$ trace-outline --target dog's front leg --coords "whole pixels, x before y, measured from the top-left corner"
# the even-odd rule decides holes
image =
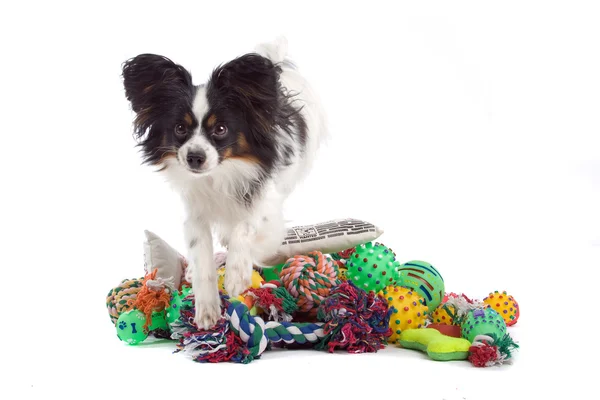
[[[256,234],[256,228],[252,226],[249,222],[245,221],[236,225],[232,231],[229,240],[229,245],[226,266],[224,285],[229,296],[236,297],[250,286],[253,267],[252,248],[253,239]]]
[[[195,322],[198,327],[202,329],[208,329],[214,326],[221,317],[221,309],[220,300],[217,283],[217,272],[214,264],[213,253],[213,241],[210,226],[199,218],[190,217],[185,224],[185,237],[189,247],[189,254],[188,258],[192,269],[192,286],[195,299]]]

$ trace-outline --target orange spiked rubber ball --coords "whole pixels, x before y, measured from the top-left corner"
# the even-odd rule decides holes
[[[280,272],[279,277],[283,285],[293,297],[297,299],[298,311],[303,312],[313,311],[320,305],[321,301],[329,295],[330,290],[341,283],[338,277],[338,269],[332,258],[318,251],[312,251],[307,256],[299,255],[291,258],[285,263]]]
[[[396,286],[389,286],[382,290],[383,297],[387,300],[389,306],[392,310],[389,323],[392,331],[392,336],[387,340],[391,343],[397,342],[402,331],[408,329],[423,328],[427,319],[428,307],[424,305],[424,299],[412,290],[407,288]]]
[[[482,300],[488,307],[494,309],[504,320],[507,326],[515,325],[519,317],[519,306],[515,299],[505,291],[501,292],[495,291]]]

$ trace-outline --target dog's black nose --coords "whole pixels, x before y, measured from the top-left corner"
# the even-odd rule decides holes
[[[188,164],[191,169],[199,169],[206,159],[206,154],[202,151],[195,151],[191,152],[188,152],[186,159],[186,160]]]

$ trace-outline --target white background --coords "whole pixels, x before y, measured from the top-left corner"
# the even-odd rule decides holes
[[[582,360],[596,360],[591,337],[597,336],[593,297],[600,260],[600,95],[599,8],[592,2],[420,2],[417,6],[398,2],[320,3],[303,0],[294,2],[132,2],[22,2],[19,6],[3,4],[0,19],[1,46],[1,218],[4,321],[2,327],[0,391],[6,391],[10,398],[149,398],[153,393],[174,398],[238,398],[370,396],[379,398],[484,399],[518,397],[532,391],[539,398],[575,396],[587,387],[593,367],[585,368]],[[481,298],[494,290],[508,290],[520,304],[523,316],[511,332],[522,346],[512,366],[479,370],[466,363],[437,363],[416,352],[391,348],[374,355],[325,354],[314,352],[272,352],[248,366],[196,364],[166,345],[129,347],[118,341],[105,309],[105,294],[123,279],[143,276],[142,243],[144,229],[151,229],[183,251],[180,202],[157,175],[142,165],[131,132],[132,116],[121,86],[120,63],[144,51],[165,55],[189,69],[200,84],[217,65],[281,34],[288,36],[290,52],[321,95],[328,111],[332,140],[322,151],[313,173],[288,202],[287,215],[291,222],[303,224],[348,216],[374,221],[387,231],[380,240],[394,249],[402,262],[417,258],[433,263],[445,277],[447,290]]]

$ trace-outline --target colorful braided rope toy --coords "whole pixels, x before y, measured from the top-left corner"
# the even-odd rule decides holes
[[[151,337],[175,340],[177,349],[198,362],[228,362],[247,363],[259,358],[271,347],[305,347],[331,352],[342,350],[352,353],[376,352],[390,343],[428,351],[433,360],[461,360],[466,358],[463,344],[459,355],[444,346],[459,341],[442,338],[425,346],[419,331],[430,327],[447,336],[446,326],[463,332],[451,335],[464,337],[460,342],[469,342],[468,360],[475,366],[486,367],[507,362],[518,345],[509,337],[503,316],[492,308],[498,304],[470,300],[465,295],[445,294],[443,281],[439,272],[428,263],[420,261],[400,264],[392,250],[379,243],[366,243],[331,255],[316,251],[292,257],[272,269],[255,270],[251,287],[238,297],[230,298],[221,287],[222,317],[210,330],[199,330],[194,322],[194,295],[189,284],[183,278],[187,262],[178,255],[169,258],[158,255],[153,260],[177,260],[175,265],[162,264],[149,269],[144,278],[124,280],[108,294],[106,303],[111,321],[115,326],[119,339],[133,346]],[[225,254],[218,253],[214,258],[222,277],[225,273]],[[167,270],[179,271],[180,266],[184,266],[180,282],[173,280]],[[417,345],[399,338],[416,337]],[[499,299],[500,294],[496,292],[492,295]]]
[[[324,335],[322,325],[314,323],[300,323],[265,321],[259,317],[252,316],[245,303],[228,299],[226,295],[222,295],[222,306],[225,311],[225,316],[215,327],[208,331],[198,330],[193,322],[194,310],[193,293],[186,298],[181,311],[182,318],[172,325],[172,339],[179,339],[178,351],[183,351],[199,362],[216,362],[227,361],[247,363],[260,356],[267,348],[269,344],[277,344],[282,342],[287,344],[296,343],[301,344],[318,342]]]
[[[178,351],[183,351],[199,362],[219,362],[226,361],[247,363],[257,358],[271,346],[303,345],[310,344],[319,350],[326,349],[331,352],[337,349],[344,349],[352,353],[374,352],[383,348],[390,334],[388,326],[389,318],[388,308],[384,299],[355,287],[352,283],[346,282],[333,289],[330,295],[318,308],[320,323],[296,323],[285,321],[265,321],[260,317],[252,315],[244,302],[231,299],[225,295],[221,296],[224,316],[215,327],[209,330],[199,330],[193,322],[194,310],[193,294],[187,295],[182,306],[180,319],[172,325],[172,338],[179,340]],[[270,290],[270,286],[265,286],[262,290]]]
[[[323,299],[328,296],[332,288],[340,284],[337,267],[332,258],[318,251],[314,251],[305,256],[296,256],[289,259],[283,266],[279,275],[280,280],[289,293],[297,299],[298,311],[305,313],[314,312]]]
[[[132,309],[134,301],[138,292],[140,291],[143,285],[143,279],[123,279],[120,284],[109,292],[106,299],[106,303],[111,321],[115,324],[121,314]]]

